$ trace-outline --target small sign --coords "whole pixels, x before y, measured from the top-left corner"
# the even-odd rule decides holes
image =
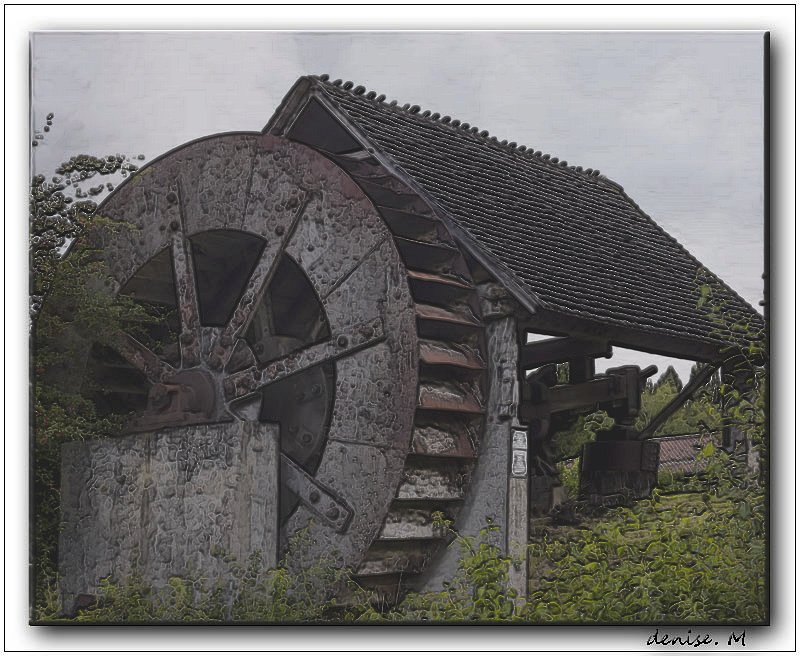
[[[527,429],[520,427],[512,427],[511,452],[511,476],[519,478],[527,477],[528,471],[528,446]]]
[[[527,477],[527,451],[519,450],[512,450],[512,465],[511,472],[513,477]]]
[[[524,430],[514,429],[512,435],[512,449],[516,450],[519,449],[523,450],[527,450],[527,432]]]

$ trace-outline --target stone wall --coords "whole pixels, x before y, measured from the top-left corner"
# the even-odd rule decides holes
[[[250,554],[259,550],[267,567],[276,563],[278,532],[278,476],[280,459],[277,426],[236,422],[139,434],[123,438],[66,444],[62,451],[62,530],[59,543],[59,563],[63,611],[73,613],[79,595],[96,595],[101,578],[120,579],[135,573],[156,588],[165,585],[171,576],[203,576],[207,582],[224,581],[229,568],[220,554],[231,556],[244,563]]]

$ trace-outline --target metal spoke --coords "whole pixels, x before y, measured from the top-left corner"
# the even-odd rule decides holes
[[[159,358],[156,354],[143,344],[128,334],[122,331],[117,331],[112,339],[112,345],[132,366],[144,374],[151,383],[162,382],[176,373],[173,367]]]
[[[190,368],[200,364],[200,329],[199,306],[193,258],[190,242],[185,232],[185,223],[181,215],[181,229],[173,234],[171,246],[175,285],[181,326],[181,332],[179,338],[182,368]]]
[[[219,370],[223,368],[232,354],[237,340],[247,329],[258,305],[278,266],[282,254],[295,233],[297,226],[312,198],[307,197],[296,212],[288,228],[284,230],[280,241],[266,244],[252,273],[245,289],[227,325],[223,328],[211,350],[208,363],[214,368]]]
[[[252,394],[260,388],[304,370],[332,360],[338,359],[361,350],[385,339],[383,323],[379,317],[353,326],[341,332],[328,341],[310,346],[304,349],[287,355],[261,368],[253,367],[248,370],[236,373],[226,377],[223,382],[227,402],[235,402]]]

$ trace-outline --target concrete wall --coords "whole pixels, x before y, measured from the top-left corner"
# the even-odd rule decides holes
[[[136,435],[117,439],[66,444],[62,451],[62,529],[59,545],[59,564],[63,610],[71,614],[79,595],[95,595],[101,578],[111,576],[116,580],[137,573],[156,588],[165,585],[171,576],[204,576],[209,583],[226,577],[229,568],[219,554],[220,550],[243,563],[253,551],[261,551],[267,567],[276,564],[278,531],[278,428],[271,425],[237,422],[207,426],[199,426]]]

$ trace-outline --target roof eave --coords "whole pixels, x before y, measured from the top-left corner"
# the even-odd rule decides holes
[[[296,117],[314,85],[314,79],[309,76],[305,76],[298,79],[290,89],[272,115],[262,131],[263,133],[280,134],[284,133],[288,128]]]
[[[724,345],[718,342],[707,341],[672,333],[603,322],[558,310],[542,309],[521,325],[523,329],[536,333],[572,335],[604,340],[615,346],[668,357],[704,362],[719,363],[724,359],[723,355]]]

